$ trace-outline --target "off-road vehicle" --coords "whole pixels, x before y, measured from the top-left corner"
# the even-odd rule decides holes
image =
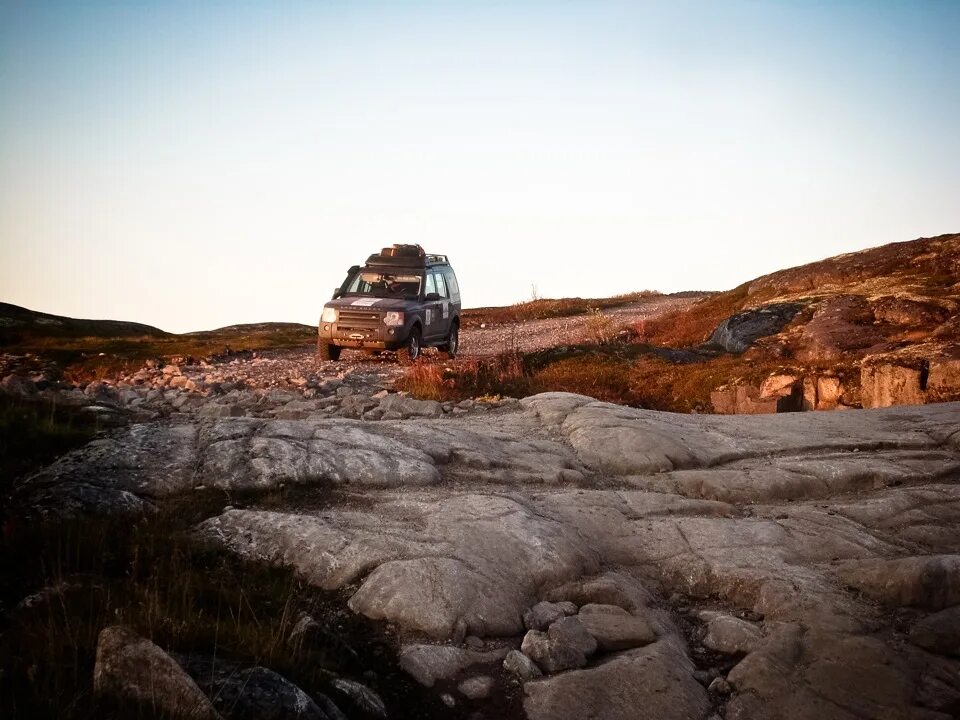
[[[362,349],[369,352],[396,351],[401,362],[412,362],[418,359],[424,347],[435,346],[450,357],[456,356],[459,345],[461,299],[457,279],[446,255],[426,254],[419,245],[394,245],[368,257],[365,265],[351,267],[342,285],[334,291],[333,299],[325,304],[318,328],[318,354],[324,360],[338,360],[342,348]]]

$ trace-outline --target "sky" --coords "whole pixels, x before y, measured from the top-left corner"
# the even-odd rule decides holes
[[[506,304],[539,297],[601,297],[639,290],[727,289],[759,275],[844,252],[960,230],[960,3],[948,1],[647,2],[480,0],[473,2],[76,2],[0,0],[0,300],[59,315],[139,321],[179,333],[261,320],[314,323],[348,267],[392,243],[415,243],[451,257],[467,307]]]

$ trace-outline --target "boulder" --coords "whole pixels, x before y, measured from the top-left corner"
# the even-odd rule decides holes
[[[798,303],[775,303],[743,311],[724,320],[714,331],[707,344],[718,346],[731,353],[743,353],[758,339],[779,333],[804,306]]]
[[[431,687],[438,681],[451,679],[467,668],[474,666],[501,662],[508,653],[509,648],[501,648],[485,652],[446,645],[414,644],[404,646],[399,655],[400,667],[423,686]]]
[[[551,674],[586,665],[587,658],[597,650],[597,643],[577,617],[566,617],[553,623],[546,633],[535,630],[528,631],[523,640],[521,648],[522,652],[532,659],[545,673]]]
[[[948,358],[939,358],[930,360],[929,367],[929,373],[926,386],[927,397],[930,402],[938,402],[960,400],[960,359]]]
[[[761,384],[759,390],[759,398],[764,399],[777,398],[790,395],[798,379],[793,375],[777,374],[766,378]]]
[[[816,402],[815,409],[820,410],[832,410],[836,408],[840,401],[842,394],[841,384],[839,378],[828,376],[816,377]]]
[[[709,619],[707,633],[702,643],[708,648],[726,654],[745,654],[751,652],[757,645],[762,638],[762,633],[756,626],[749,622],[730,615],[717,614]]]
[[[300,688],[278,673],[262,666],[244,667],[239,664],[206,656],[186,656],[181,660],[184,666],[198,684],[213,700],[213,704],[222,715],[230,720],[339,720],[343,716],[329,698],[318,696],[318,702]]]
[[[516,677],[523,682],[535,679],[542,677],[542,673],[538,666],[525,654],[516,650],[510,650],[507,654],[503,662],[503,667],[506,672]]]
[[[864,408],[874,408],[898,405],[916,405],[926,402],[925,394],[921,386],[921,369],[888,363],[869,363],[865,361],[861,368],[861,400]]]
[[[525,683],[524,688],[524,709],[529,720],[569,720],[573,718],[601,718],[605,720],[636,720],[639,716],[661,720],[701,720],[707,716],[710,704],[706,691],[693,677],[694,666],[675,642],[659,641],[640,649],[627,651],[595,667],[563,673],[552,677]]]
[[[440,417],[444,414],[440,402],[429,400],[421,400],[397,394],[391,394],[381,399],[378,406],[386,418],[386,413],[395,413],[404,418],[409,417]]]
[[[538,603],[524,613],[523,618],[525,627],[529,630],[544,630],[557,620],[568,615],[576,614],[577,608],[573,603],[566,602],[558,603],[554,603],[547,601],[543,601]]]
[[[205,694],[173,658],[153,643],[124,626],[108,626],[99,633],[94,671],[94,692],[122,702],[130,702],[158,710],[171,717],[199,720],[213,720],[221,717]]]
[[[647,618],[629,615],[620,608],[615,608],[618,612],[608,612],[593,610],[582,612],[577,617],[589,634],[596,640],[599,650],[607,653],[644,646],[655,641],[658,635]],[[586,606],[586,609],[612,606]]]
[[[595,604],[615,605],[632,612],[647,605],[651,598],[650,594],[639,580],[623,572],[608,571],[596,576],[582,578],[549,590],[545,594],[546,599],[556,602],[566,600],[580,606],[580,612],[584,612],[584,606]]]

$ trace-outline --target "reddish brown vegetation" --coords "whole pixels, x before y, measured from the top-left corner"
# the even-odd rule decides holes
[[[647,298],[662,295],[657,291],[646,290],[632,293],[619,295],[610,298],[588,299],[581,298],[537,299],[502,307],[487,307],[463,310],[462,319],[464,327],[476,327],[483,323],[504,324],[558,317],[581,315],[591,311],[604,310],[623,306]]]

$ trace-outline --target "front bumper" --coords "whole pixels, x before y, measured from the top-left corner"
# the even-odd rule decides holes
[[[341,347],[383,350],[396,350],[402,348],[409,333],[409,327],[400,327],[386,326],[382,322],[372,323],[368,321],[364,326],[358,324],[354,319],[346,323],[342,322],[321,322],[319,326],[319,337],[322,342]]]
[[[395,351],[401,349],[404,345],[403,341],[360,340],[345,338],[330,338],[326,341],[332,345],[345,348],[365,349]]]

